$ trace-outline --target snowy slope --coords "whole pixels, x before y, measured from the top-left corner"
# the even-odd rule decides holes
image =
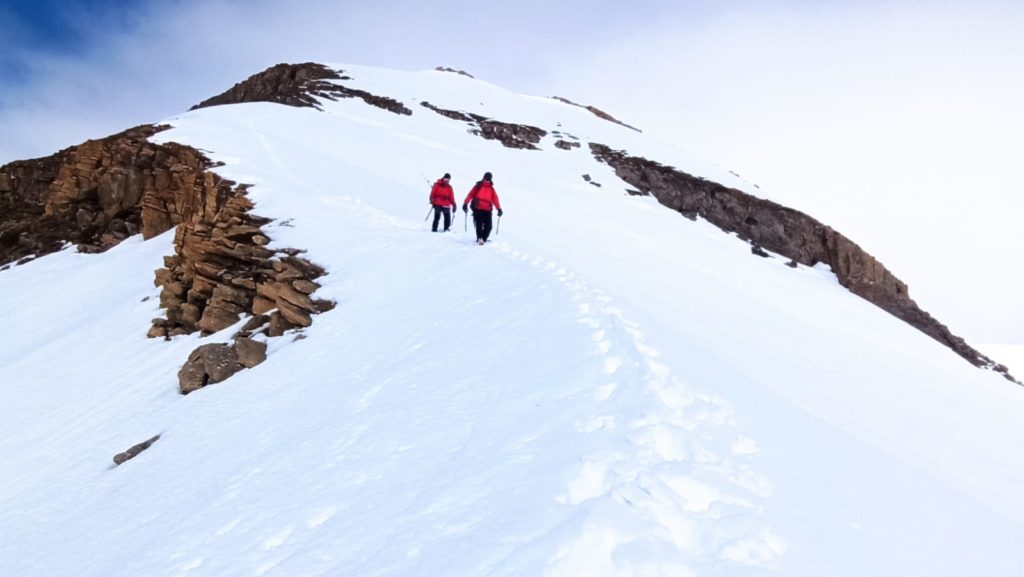
[[[398,99],[414,110],[413,116],[398,116],[353,99],[325,103],[324,112],[265,103],[205,108],[168,120],[175,128],[154,138],[193,145],[226,164],[216,172],[246,184],[277,245],[303,248],[329,271],[318,294],[339,304],[296,338],[271,339],[268,362],[184,398],[176,393],[176,371],[196,345],[229,338],[233,331],[166,342],[144,338],[150,319],[159,315],[152,273],[172,250],[169,234],[144,243],[135,238],[100,256],[66,251],[0,273],[0,297],[8,327],[0,357],[0,575],[833,575],[1020,575],[1024,568],[1024,458],[1024,389],[971,366],[946,348],[841,288],[832,273],[750,256],[749,246],[703,222],[692,222],[646,198],[630,197],[611,169],[590,158],[586,141],[608,144],[749,191],[744,183],[682,151],[558,101],[518,95],[461,75],[341,66],[353,79],[345,85]],[[459,201],[484,171],[492,171],[506,213],[494,243],[478,248],[458,220],[453,234],[432,234],[424,223],[430,181],[450,171]],[[466,126],[418,106],[422,102],[572,134],[585,146],[564,152],[547,136],[540,152],[514,150],[466,133]],[[110,456],[159,432],[163,438],[134,461],[112,470]]]

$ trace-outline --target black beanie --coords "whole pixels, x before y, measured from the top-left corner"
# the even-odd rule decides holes
[[[485,172],[484,177],[483,175],[483,180],[490,182],[492,181],[492,174],[489,172]]]
[[[441,178],[446,179],[450,179],[451,177],[452,176],[448,173],[445,173],[443,177]]]

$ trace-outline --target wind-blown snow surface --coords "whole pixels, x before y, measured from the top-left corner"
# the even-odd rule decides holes
[[[390,576],[867,575],[1020,575],[1024,569],[1024,418],[1024,389],[972,366],[926,336],[847,292],[828,270],[785,267],[783,259],[754,258],[747,245],[701,221],[692,222],[646,198],[630,197],[611,170],[590,158],[585,142],[594,140],[741,187],[745,186],[671,148],[558,101],[515,95],[476,80],[441,72],[405,73],[345,66],[352,86],[402,100],[415,114],[401,117],[348,98],[317,111],[270,104],[227,105],[183,114],[156,140],[189,143],[225,164],[218,173],[247,184],[277,246],[299,247],[329,271],[318,294],[339,304],[302,333],[271,340],[267,362],[184,398],[177,394],[176,371],[199,343],[228,340],[234,331],[162,341],[145,339],[150,319],[160,315],[152,273],[172,251],[170,234],[145,242],[134,238],[102,255],[83,256],[70,249],[0,273],[0,301],[6,322],[0,367],[0,574],[54,576],[386,575]],[[458,220],[451,234],[432,234],[423,221],[430,181],[451,171],[459,200],[486,169],[492,172],[506,212],[493,243],[478,248]],[[417,105],[420,101],[571,134],[585,143],[579,150],[560,151],[547,136],[541,152],[513,150],[466,133],[466,127]],[[111,456],[159,432],[163,438],[136,459],[112,469]]]

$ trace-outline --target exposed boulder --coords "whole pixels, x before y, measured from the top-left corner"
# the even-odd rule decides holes
[[[312,323],[312,319],[311,315],[307,310],[288,301],[278,301],[277,311],[286,323],[292,327],[309,327]],[[281,326],[281,319],[278,319],[277,327]]]
[[[295,326],[285,318],[280,311],[276,310],[269,315],[270,319],[267,330],[267,335],[270,337],[279,337],[284,335],[289,330]]]
[[[238,360],[241,365],[246,368],[252,368],[263,362],[267,357],[267,344],[263,342],[253,340],[246,337],[236,337],[235,342],[235,347]]]
[[[120,465],[129,460],[133,459],[160,439],[160,435],[157,435],[143,442],[133,446],[124,452],[116,454],[113,458],[115,465]]]
[[[225,344],[213,343],[200,346],[191,353],[187,361],[179,371],[179,387],[182,394],[188,394],[210,384],[222,382],[244,368],[234,347]]]
[[[770,251],[807,266],[823,263],[831,267],[842,286],[939,341],[976,366],[993,370],[1016,382],[1007,369],[981,354],[922,309],[910,298],[908,287],[870,254],[841,234],[803,213],[778,204],[683,172],[644,158],[632,156],[597,143],[589,143],[593,155],[613,168],[620,178],[644,194],[652,195],[662,204],[692,219],[699,217],[751,243],[753,253],[764,257]]]
[[[558,139],[555,143],[555,147],[560,149],[567,150],[571,150],[574,148],[578,148],[581,146],[579,142],[573,142],[561,139]]]
[[[291,284],[294,289],[306,295],[311,295],[321,286],[317,283],[300,278],[295,280]]]

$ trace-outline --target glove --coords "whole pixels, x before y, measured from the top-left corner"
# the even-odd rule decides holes
[[[462,209],[464,212],[468,212],[468,208],[466,204],[465,203],[462,207]]]
[[[503,214],[503,210],[499,208],[497,211],[499,217],[501,217]]]

